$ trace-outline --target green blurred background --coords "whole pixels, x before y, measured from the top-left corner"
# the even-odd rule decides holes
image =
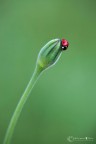
[[[69,41],[70,45],[68,50],[63,52],[62,56],[58,63],[53,67],[44,72],[35,86],[34,89],[24,107],[20,117],[17,124],[12,140],[12,144],[58,144],[67,144],[71,143],[66,139],[70,136],[82,138],[87,137],[93,138],[93,141],[79,141],[77,142],[73,141],[74,144],[86,144],[84,143],[92,144],[96,144],[96,1],[94,0],[33,0],[0,0],[0,144],[2,144],[5,134],[7,128],[10,121],[11,117],[22,94],[34,70],[35,64],[37,57],[39,51],[43,45],[50,40],[56,38],[65,38]]]

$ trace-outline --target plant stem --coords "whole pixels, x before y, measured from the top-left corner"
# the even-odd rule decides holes
[[[34,72],[25,90],[20,100],[19,101],[19,102],[15,110],[15,112],[14,112],[10,122],[5,136],[4,143],[2,144],[10,144],[13,133],[17,122],[23,107],[29,95],[37,80],[39,76],[42,71],[43,70],[39,68],[41,67],[36,67]]]

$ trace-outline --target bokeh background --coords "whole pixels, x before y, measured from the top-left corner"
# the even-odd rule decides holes
[[[93,138],[93,141],[79,141],[77,142],[73,141],[73,143],[86,144],[96,144],[96,1],[94,0],[26,0],[0,0],[0,144],[2,144],[5,134],[7,128],[13,113],[20,98],[34,70],[35,65],[38,53],[42,46],[47,42],[52,39],[57,38],[65,38],[69,41],[70,45],[68,50],[63,52],[62,56],[58,63],[54,67],[47,70],[43,74],[38,81],[34,88],[34,89],[26,103],[16,126],[12,140],[12,144],[27,144],[67,144],[71,143],[66,139],[70,136],[82,138],[87,137]]]

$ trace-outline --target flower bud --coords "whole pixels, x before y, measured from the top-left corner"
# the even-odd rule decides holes
[[[43,70],[47,68],[48,68],[53,65],[57,62],[61,55],[62,49],[62,41],[59,39],[54,39],[50,41],[40,50],[37,60],[37,66],[38,66]]]

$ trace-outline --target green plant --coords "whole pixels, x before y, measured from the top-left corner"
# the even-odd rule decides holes
[[[64,50],[68,47],[68,43],[67,40],[63,39],[62,40],[58,39],[54,39],[54,40],[49,41],[41,50],[38,56],[36,64],[36,67],[33,74],[31,79],[30,79],[29,83],[26,88],[16,108],[15,112],[14,112],[8,128],[5,136],[4,143],[5,144],[10,144],[13,132],[16,125],[18,119],[20,115],[22,109],[29,95],[37,80],[41,73],[46,69],[55,64],[60,57],[62,50]]]

